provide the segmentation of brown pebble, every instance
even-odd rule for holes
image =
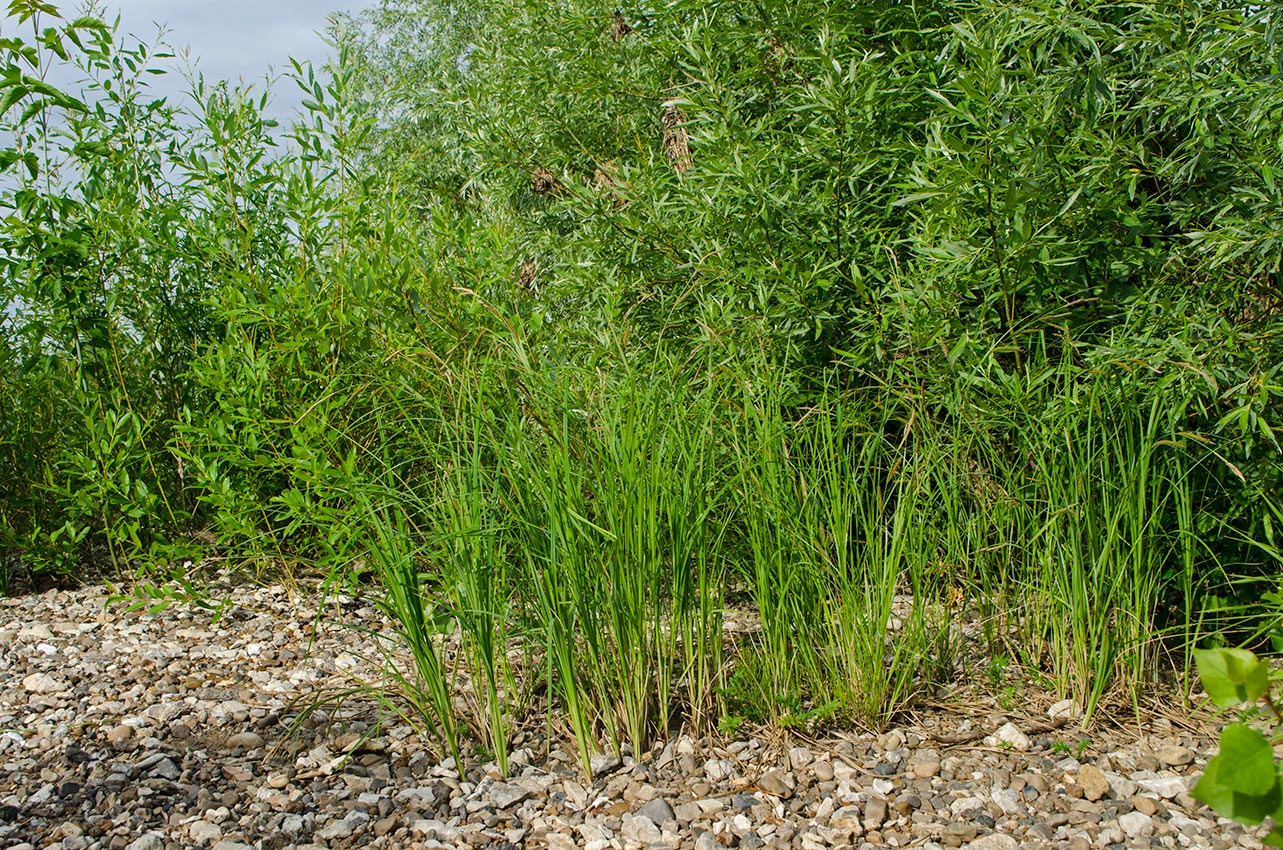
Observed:
[[[1135,796],[1130,800],[1135,810],[1149,816],[1155,815],[1158,810],[1158,802],[1151,797],[1143,796]]]
[[[1110,790],[1109,781],[1099,769],[1091,765],[1085,765],[1080,770],[1076,779],[1076,786],[1081,789],[1084,798],[1091,802],[1095,802],[1103,798]]]

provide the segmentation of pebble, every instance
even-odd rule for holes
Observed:
[[[506,809],[526,799],[530,793],[525,787],[511,783],[499,782],[491,786],[488,793],[490,801],[500,809]]]
[[[769,771],[759,778],[757,785],[768,794],[784,799],[791,797],[793,792],[793,783],[791,777],[780,771]]]
[[[127,850],[162,850],[164,843],[163,838],[156,833],[148,832],[135,839],[127,845]]]
[[[657,826],[662,826],[666,821],[677,820],[674,812],[669,803],[663,797],[656,797],[643,805],[637,810],[636,815],[648,819]]]
[[[191,840],[196,843],[202,845],[213,843],[219,841],[222,836],[222,831],[220,827],[207,821],[201,820],[192,823],[188,828],[188,835]]]
[[[1020,844],[1014,837],[1004,834],[995,833],[974,840],[966,845],[967,850],[1018,850]]]
[[[1164,766],[1171,767],[1179,767],[1191,764],[1194,760],[1194,753],[1187,747],[1175,745],[1170,745],[1158,750],[1157,757]]]
[[[178,605],[145,617],[104,605],[105,589],[85,589],[0,602],[0,636],[27,636],[1,643],[0,684],[0,846],[70,850],[246,850],[263,835],[300,850],[401,846],[613,850],[722,850],[887,850],[906,847],[1008,850],[1016,846],[1085,850],[1124,847],[1218,850],[1253,845],[1251,833],[1212,817],[1188,796],[1199,757],[1216,746],[1214,726],[1174,737],[1170,726],[1146,729],[1155,745],[1094,729],[1091,765],[1051,751],[1055,738],[1025,733],[1038,719],[1023,714],[958,716],[930,709],[918,722],[874,736],[855,732],[781,748],[763,739],[684,735],[656,741],[652,751],[593,757],[591,779],[581,776],[576,751],[532,722],[514,729],[510,777],[466,748],[460,764],[435,756],[424,733],[355,699],[341,706],[318,704],[314,716],[296,725],[298,701],[352,681],[364,658],[379,657],[377,635],[391,630],[372,603],[342,597],[332,602],[335,617],[314,635],[315,601],[271,587],[231,590],[234,604],[217,624],[204,612]],[[933,741],[974,731],[977,723],[994,730],[990,748],[964,742],[941,755]],[[1047,713],[1054,718],[1081,716],[1071,701]],[[339,616],[363,629],[332,628]]]
[[[1081,717],[1082,712],[1076,701],[1072,699],[1065,699],[1054,703],[1049,707],[1047,712],[1049,717],[1056,720],[1062,719],[1071,720]]]
[[[1139,787],[1163,799],[1173,799],[1185,793],[1187,789],[1186,781],[1181,777],[1160,777],[1156,778],[1146,778],[1137,780]]]
[[[1118,825],[1125,835],[1131,838],[1146,837],[1154,833],[1153,819],[1150,815],[1137,811],[1132,811],[1119,816]]]
[[[991,746],[1005,746],[1020,752],[1027,752],[1032,746],[1032,740],[1013,723],[1008,722],[1002,725],[995,734],[985,741]]]
[[[620,828],[620,834],[626,846],[643,846],[660,843],[663,837],[660,828],[649,817],[624,815]]]
[[[27,692],[37,694],[50,694],[59,693],[66,690],[66,685],[60,681],[45,673],[32,673],[22,679],[22,686]]]
[[[1101,770],[1092,765],[1084,765],[1079,769],[1076,779],[1076,784],[1082,792],[1084,798],[1092,802],[1100,801],[1109,791],[1111,787],[1107,778]]]
[[[226,746],[232,750],[251,750],[260,748],[264,746],[264,739],[259,734],[252,732],[242,732],[228,737],[226,741]]]

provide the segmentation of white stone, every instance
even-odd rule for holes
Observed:
[[[1173,799],[1186,792],[1187,788],[1185,778],[1175,776],[1173,777],[1161,777],[1149,779],[1140,779],[1137,784],[1143,789],[1166,799]]]
[[[22,681],[23,688],[30,693],[45,694],[59,693],[67,689],[63,683],[44,673],[34,673],[25,677]]]
[[[1150,816],[1138,811],[1132,811],[1119,816],[1118,825],[1127,836],[1133,838],[1146,837],[1154,833],[1154,825],[1153,820]]]
[[[192,823],[188,828],[188,833],[191,840],[200,845],[204,845],[219,841],[223,835],[220,826],[201,820]]]
[[[1032,743],[1028,736],[1013,723],[1007,723],[998,729],[995,735],[1000,745],[1007,745],[1016,750],[1022,752],[1028,751],[1031,747]]]
[[[966,850],[1019,850],[1019,842],[1011,836],[999,833],[995,833],[975,840],[965,845]]]
[[[127,850],[161,850],[163,847],[163,838],[155,833],[148,832],[140,836],[128,845]]]

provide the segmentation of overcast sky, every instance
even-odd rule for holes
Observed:
[[[154,43],[157,23],[168,28],[167,40],[177,49],[190,47],[192,56],[207,80],[258,81],[271,69],[288,69],[288,58],[311,60],[318,65],[327,57],[327,49],[321,37],[329,14],[336,11],[354,11],[370,4],[368,0],[104,0],[108,20],[118,11],[121,16],[121,34],[132,33],[145,42]],[[301,99],[292,83],[276,86],[272,111],[278,118],[292,115]],[[160,93],[175,94],[186,86],[180,75],[153,78],[152,84]]]

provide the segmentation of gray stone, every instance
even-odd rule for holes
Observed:
[[[170,758],[162,758],[153,765],[149,771],[150,775],[173,781],[179,780],[181,774],[181,770]]]
[[[529,790],[519,785],[512,783],[496,782],[488,789],[488,796],[491,802],[500,809],[506,809],[526,799],[530,794]]]
[[[316,832],[315,836],[325,841],[332,841],[338,839],[343,839],[351,837],[355,831],[355,825],[346,819],[333,821]]]
[[[593,776],[601,776],[613,772],[621,767],[622,763],[620,759],[613,755],[603,754],[595,754],[590,757],[590,766]]]
[[[129,844],[127,850],[162,850],[164,844],[162,836],[152,832],[148,832],[140,836]]]
[[[814,756],[808,747],[797,746],[789,748],[788,752],[790,765],[795,770],[804,768],[814,761]]]
[[[637,810],[636,815],[648,819],[657,826],[662,826],[665,822],[676,819],[673,809],[663,797],[656,797],[643,805]]]
[[[1122,800],[1129,799],[1137,794],[1138,786],[1136,782],[1120,774],[1106,771],[1104,774],[1116,798]]]
[[[695,850],[722,850],[722,846],[719,844],[711,831],[704,831],[699,834],[695,842]]]

